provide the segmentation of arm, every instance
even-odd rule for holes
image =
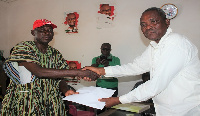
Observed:
[[[103,98],[99,100],[106,103],[106,107],[111,107],[114,105],[120,104],[120,103],[124,104],[125,103],[138,102],[145,101],[154,96],[155,96],[164,90],[168,85],[171,81],[184,66],[185,62],[187,58],[185,52],[181,52],[180,49],[176,49],[177,46],[175,44],[174,47],[170,46],[160,58],[160,62],[157,62],[157,66],[154,68],[156,68],[152,78],[148,81],[136,88],[130,92],[126,94],[119,97]]]
[[[132,63],[124,64],[120,66],[119,65],[115,66],[111,66],[107,67],[104,68],[106,73],[105,76],[108,77],[115,77],[130,76],[142,74],[145,72],[151,71],[150,70],[150,62],[151,52],[150,54],[151,49],[149,45],[148,48],[143,52],[141,56],[138,56],[138,57],[134,59]]]
[[[120,65],[115,66],[101,67],[102,68],[91,67],[87,66],[82,69],[83,70],[87,70],[87,69],[95,72],[100,75],[105,75],[107,77],[126,76],[142,74],[142,73],[147,72],[150,70],[150,65],[149,61],[150,62],[148,58],[150,57],[150,47],[148,47],[146,51],[140,56],[135,59],[133,63],[130,63],[126,65],[118,66]],[[84,80],[89,80],[86,78],[84,78]]]
[[[61,69],[57,69],[43,68],[37,64],[28,62],[22,62],[18,64],[21,66],[25,66],[26,68],[27,69],[33,74],[39,77],[40,78],[49,78],[53,79],[60,78],[68,76],[70,77],[73,76],[83,77],[98,78],[99,75],[91,71],[87,70],[84,71],[80,70],[71,70]]]
[[[164,47],[166,48],[163,51],[162,49],[162,54],[158,57],[157,58],[156,62],[154,61],[153,73],[152,71],[151,74],[151,79],[132,91],[120,97],[119,99],[121,103],[126,103],[135,102],[146,101],[146,100],[155,96],[159,94],[168,87],[169,84],[176,75],[182,70],[185,65],[188,56],[186,51],[177,44],[173,43]]]
[[[28,70],[34,75],[35,75],[39,78],[52,78],[52,79],[65,77],[67,76],[71,77],[72,76],[87,77],[98,78],[94,76],[98,76],[98,75],[90,71],[74,70],[66,70],[66,66],[67,66],[66,62],[59,51],[53,48],[49,47],[52,53],[51,55],[53,56],[44,59],[47,59],[47,62],[52,62],[54,65],[54,69],[52,68],[45,68],[41,67],[42,65],[40,62],[42,61],[38,60],[43,58],[39,55],[37,54],[37,50],[35,45],[34,42],[30,41],[25,41],[27,42],[22,42],[18,44],[14,47],[13,51],[9,59],[9,61],[19,62],[18,63],[19,66],[23,66]]]
[[[111,107],[113,103],[115,105],[121,103],[139,102],[144,101],[152,97],[157,95],[163,91],[169,84],[174,77],[182,70],[190,56],[189,53],[190,49],[185,47],[186,46],[181,47],[176,44],[172,42],[173,45],[169,45],[162,53],[157,62],[154,62],[154,71],[151,77],[152,77],[150,80],[141,85],[137,88],[130,92],[122,96],[120,96],[118,100],[111,100],[107,101],[109,98],[105,98],[105,100],[106,104],[112,104],[107,106],[110,107]],[[111,98],[111,99],[115,99],[113,98]]]

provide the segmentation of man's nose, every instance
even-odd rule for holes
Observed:
[[[146,29],[152,29],[153,25],[152,27],[152,24],[147,24],[146,27]]]

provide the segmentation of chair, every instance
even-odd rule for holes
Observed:
[[[71,114],[73,116],[96,116],[95,112],[89,111],[77,111],[76,107],[73,105],[69,105],[69,114]]]

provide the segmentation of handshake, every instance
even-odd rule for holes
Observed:
[[[105,71],[103,67],[100,68],[89,66],[85,67],[83,69],[77,70],[73,70],[69,71],[72,73],[71,74],[67,76],[74,76],[74,77],[76,76],[85,80],[86,81],[94,81],[98,79],[101,75],[105,75]],[[75,91],[68,88],[69,87],[65,85],[67,85],[65,81],[62,80],[59,85],[61,87],[59,87],[61,92],[66,96],[74,94],[78,94],[79,93]],[[65,89],[66,87],[67,89],[67,90]],[[70,70],[66,70],[68,71]]]
[[[105,71],[103,67],[95,67],[87,66],[82,69],[84,71],[81,71],[78,75],[78,77],[80,77],[87,81],[94,81],[98,79],[101,75],[105,75]]]

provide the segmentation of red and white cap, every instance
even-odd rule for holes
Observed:
[[[33,25],[33,30],[36,28],[40,27],[47,24],[51,25],[53,29],[58,27],[50,21],[46,19],[38,19],[40,20],[36,20]]]

